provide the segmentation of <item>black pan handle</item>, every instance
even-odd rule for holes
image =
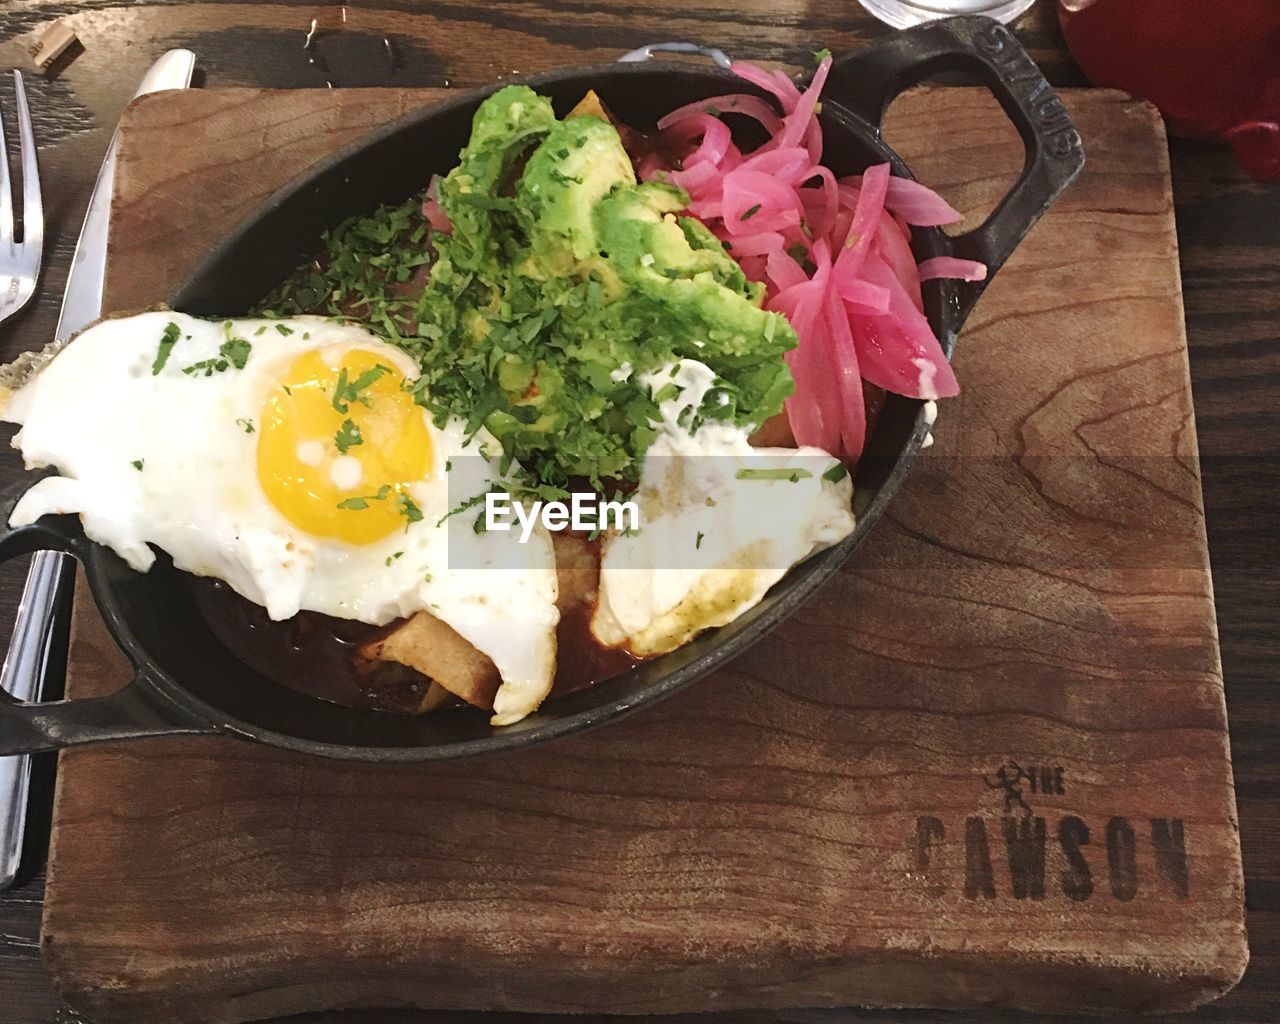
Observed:
[[[880,135],[885,111],[898,93],[932,75],[951,71],[974,75],[988,87],[1018,130],[1026,150],[1022,175],[981,226],[951,239],[953,255],[980,261],[989,268],[985,282],[957,282],[961,322],[967,316],[991,278],[1038,219],[1081,170],[1085,159],[1080,135],[1060,98],[1008,28],[987,17],[961,16],[930,22],[892,35],[863,50],[834,60],[825,92],[837,102],[869,123]]]
[[[183,733],[207,733],[216,731],[215,726],[183,708],[167,696],[149,670],[142,668],[124,689],[104,697],[25,704],[0,689],[0,756],[36,753],[105,740],[126,739]],[[8,525],[16,501],[35,483],[35,476],[26,476],[0,497],[0,562],[38,550],[58,550],[82,558],[90,545],[76,516],[45,516],[31,524],[13,528]]]
[[[163,694],[144,669],[122,691],[101,697],[36,703],[18,703],[6,694],[0,693],[0,756],[36,753],[110,740],[123,740],[172,735],[217,732],[213,726],[180,708]]]

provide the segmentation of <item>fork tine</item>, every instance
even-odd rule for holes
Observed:
[[[42,248],[44,223],[35,144],[23,78],[20,71],[14,70],[15,91],[23,184],[23,246],[33,251],[37,269]]]
[[[13,226],[11,188],[8,161],[7,141],[5,136],[3,119],[0,115],[0,244],[7,245],[13,242]]]

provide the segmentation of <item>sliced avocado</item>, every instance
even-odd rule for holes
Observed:
[[[553,127],[530,158],[517,186],[516,201],[519,217],[528,234],[533,255],[551,273],[562,273],[594,257],[598,251],[592,214],[599,201],[619,185],[635,185],[634,170],[615,127],[595,116],[573,116]]]
[[[557,125],[550,101],[526,86],[508,86],[498,91],[481,103],[474,116],[470,140],[460,155],[460,162],[440,184],[440,200],[453,225],[453,237],[462,244],[453,246],[450,253],[453,263],[460,268],[474,270],[491,264],[497,248],[494,214],[509,211],[512,201],[501,197],[501,188],[528,149]]]
[[[758,410],[761,420],[776,412],[792,387],[791,377],[778,355],[796,345],[795,333],[783,316],[761,309],[762,290],[748,280],[714,235],[699,222],[674,215],[688,200],[681,190],[662,183],[646,183],[630,189],[617,189],[597,203],[594,220],[598,241],[610,265],[627,286],[657,309],[653,321],[677,354],[705,362],[723,376],[738,379],[743,406]]]
[[[675,216],[688,205],[688,196],[680,189],[664,183],[649,182],[628,190],[619,190],[601,200],[594,213],[596,233],[602,250],[608,254],[611,264],[624,281],[634,284],[636,275],[672,279],[709,273],[718,283],[758,305],[763,299],[762,287],[747,280],[738,264],[726,253],[723,245],[705,225],[692,218]]]

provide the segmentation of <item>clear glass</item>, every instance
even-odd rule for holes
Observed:
[[[1012,21],[1032,6],[1035,0],[859,0],[863,7],[880,20],[895,27],[906,28],[936,19],[958,15],[984,15],[1006,23]]]

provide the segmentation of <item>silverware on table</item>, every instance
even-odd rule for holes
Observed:
[[[57,614],[68,605],[75,561],[60,552],[42,551],[34,555],[15,622],[9,650],[0,673],[0,689],[22,702],[40,700]],[[54,340],[65,340],[101,315],[112,191],[118,148],[118,134],[113,137],[93,190],[72,262]],[[28,756],[0,758],[0,890],[12,884],[17,872],[25,827],[30,765]],[[190,86],[196,56],[189,50],[175,49],[164,53],[147,72],[134,96]],[[26,124],[23,132],[24,182],[27,187],[27,240],[31,231],[31,183],[35,181],[35,158],[20,75],[18,79],[19,111]],[[0,204],[0,269],[5,268],[3,247],[8,191],[5,187]],[[34,188],[35,223],[41,226],[38,185]],[[5,315],[0,296],[0,320]],[[38,250],[34,268],[40,267]],[[0,185],[7,184],[0,173]]]
[[[18,312],[33,295],[41,266],[43,243],[43,214],[34,139],[22,74],[15,69],[14,76],[22,187],[22,241],[16,241],[7,145],[2,118],[0,118],[0,322]]]

